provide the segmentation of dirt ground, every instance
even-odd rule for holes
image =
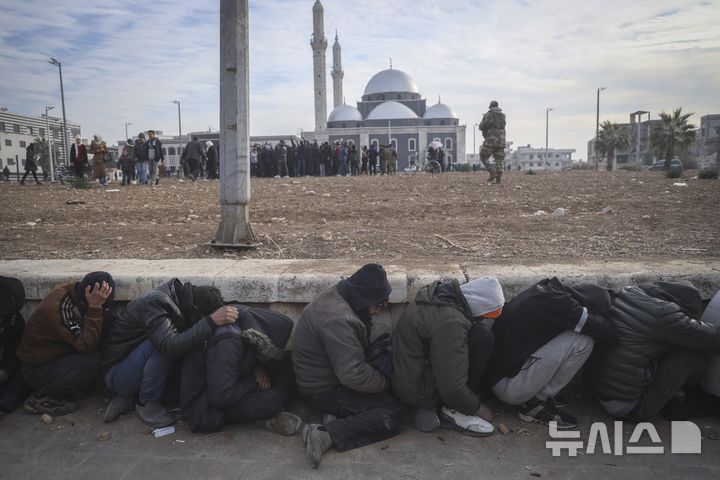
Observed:
[[[214,237],[219,221],[218,181],[181,182],[166,179],[158,187],[136,186],[122,187],[116,182],[105,188],[75,189],[67,185],[0,183],[0,259],[110,258],[168,259],[173,258],[348,258],[411,263],[468,261],[493,264],[535,263],[555,261],[720,257],[720,183],[716,180],[698,180],[688,171],[685,179],[666,179],[662,173],[573,171],[562,173],[506,173],[502,185],[485,185],[486,173],[450,173],[433,177],[423,174],[388,177],[350,177],[271,179],[252,179],[251,220],[257,243],[255,249],[227,250],[211,248],[207,243]],[[553,215],[557,208],[565,209],[564,215]],[[611,213],[599,213],[607,206]]]

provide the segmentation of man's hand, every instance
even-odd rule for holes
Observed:
[[[235,323],[238,317],[238,311],[235,307],[229,306],[224,306],[212,313],[210,317],[214,324],[218,326]]]
[[[88,285],[85,290],[85,296],[89,307],[99,308],[102,307],[105,302],[109,297],[113,290],[107,282],[103,281],[102,285],[100,285],[96,282],[93,287]]]
[[[257,367],[254,371],[254,376],[259,390],[266,390],[271,388],[270,380],[266,373],[261,367]]]
[[[492,412],[485,404],[481,403],[479,408],[478,409],[475,414],[476,415],[485,420],[488,422],[492,422],[494,417]]]

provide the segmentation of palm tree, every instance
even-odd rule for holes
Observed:
[[[695,140],[696,134],[695,125],[688,123],[688,120],[694,113],[682,113],[682,108],[678,107],[670,114],[663,111],[659,115],[661,120],[660,124],[653,128],[650,138],[651,146],[657,151],[664,152],[665,161],[664,168],[667,171],[670,167],[670,163],[680,148],[690,146]]]
[[[607,155],[607,171],[614,170],[615,166],[615,151],[618,149],[624,149],[629,147],[629,137],[624,127],[616,123],[608,121],[604,121],[601,125],[601,129],[598,135],[596,146],[598,153],[603,156]]]

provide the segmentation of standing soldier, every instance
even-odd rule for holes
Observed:
[[[490,185],[494,180],[498,185],[502,178],[506,131],[505,133],[506,117],[499,106],[497,101],[493,100],[490,103],[488,112],[483,117],[479,125],[484,137],[484,141],[480,150],[480,159],[483,164],[490,174],[488,181]],[[490,164],[488,160],[491,155],[494,157],[495,165]]]

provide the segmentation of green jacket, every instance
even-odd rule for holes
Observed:
[[[469,307],[456,279],[445,283],[437,281],[422,288],[402,314],[394,331],[392,340],[394,349],[392,385],[393,393],[403,402],[413,407],[434,409],[442,405],[468,415],[475,414],[481,402],[477,395],[467,387],[468,375],[468,332],[473,322]]]

